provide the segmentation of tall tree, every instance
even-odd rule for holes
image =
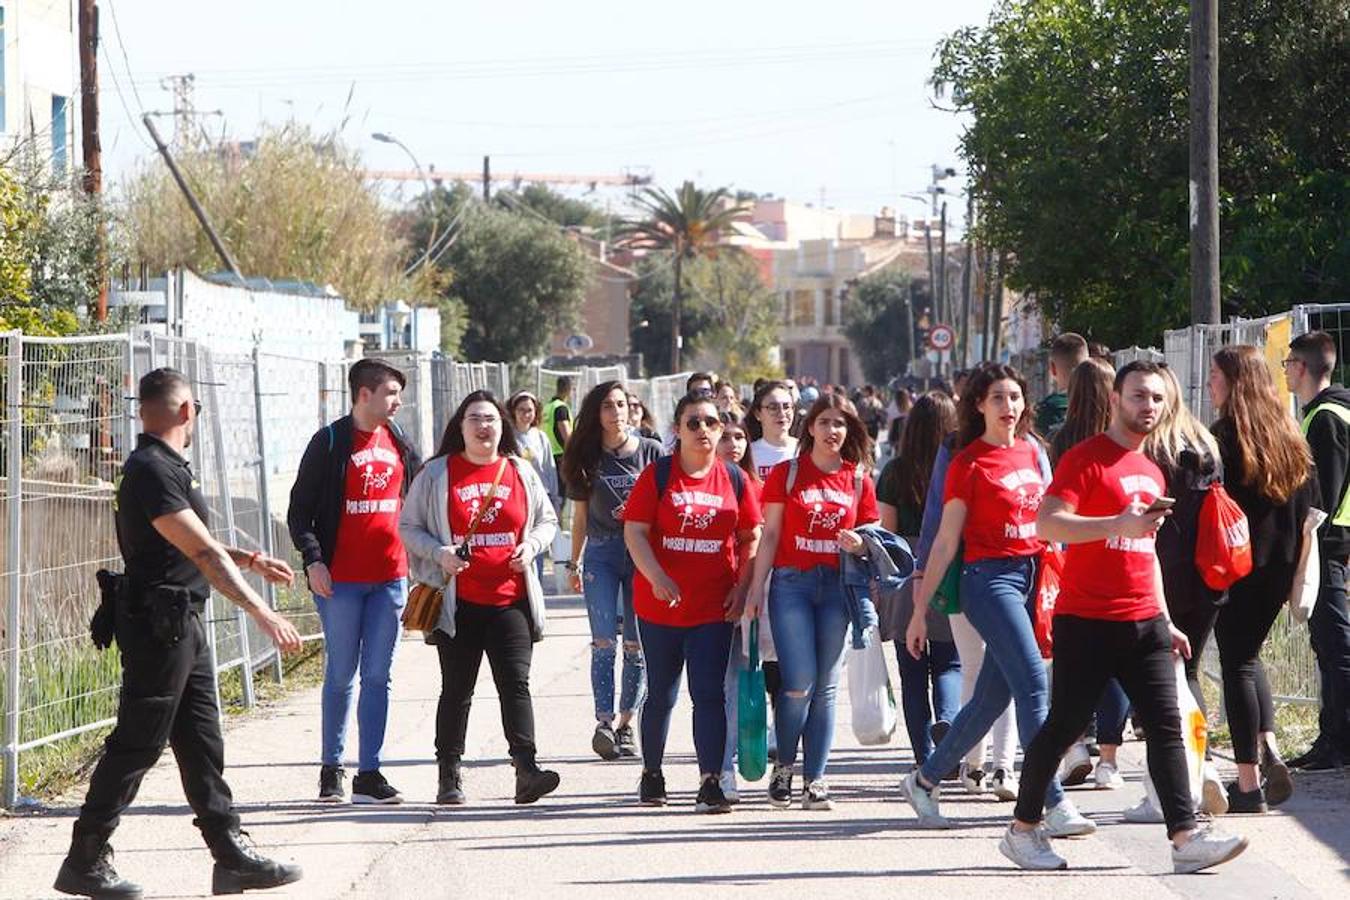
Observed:
[[[565,227],[579,226],[599,229],[605,225],[606,219],[604,212],[585,200],[573,198],[552,189],[545,184],[531,183],[516,191],[498,191],[495,197],[497,202],[508,208],[523,206]]]
[[[911,276],[902,269],[890,267],[861,278],[850,290],[843,309],[843,331],[853,347],[867,380],[875,384],[887,384],[894,376],[904,372],[909,362],[910,335],[914,335],[912,316],[908,302],[912,297]]]
[[[636,202],[645,214],[639,219],[626,221],[619,228],[620,240],[633,249],[668,253],[672,259],[673,288],[671,314],[671,372],[678,372],[681,364],[682,337],[681,332],[685,288],[682,275],[686,262],[698,258],[715,246],[719,233],[749,208],[734,202],[727,188],[701,190],[688,180],[673,194],[657,188],[645,188]]]
[[[984,28],[963,28],[940,44],[933,83],[971,123],[960,144],[983,215],[976,236],[1006,253],[1008,285],[1036,297],[1051,320],[1114,345],[1159,341],[1163,329],[1183,325],[1188,319],[1188,3],[1181,0],[1065,0],[1037,3],[1001,0]],[[1260,315],[1300,302],[1342,299],[1350,287],[1350,83],[1350,0],[1306,0],[1296,3],[1226,0],[1220,19],[1220,86],[1221,295],[1224,314]]]
[[[776,294],[765,285],[755,261],[737,248],[729,247],[692,262],[687,275],[690,298],[707,322],[692,339],[694,351],[709,359],[710,367],[736,383],[749,383],[758,377],[781,377],[782,371],[770,361],[770,351],[779,342],[778,320],[781,307]]]

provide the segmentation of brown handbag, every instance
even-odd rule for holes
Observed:
[[[410,589],[402,616],[402,623],[406,629],[420,631],[428,635],[435,630],[439,621],[444,601],[444,589],[420,582],[415,582]],[[483,517],[494,498],[508,461],[503,458],[485,502],[471,521],[463,542],[466,545],[477,529]]]

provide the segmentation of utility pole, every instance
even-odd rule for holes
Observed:
[[[971,236],[974,224],[974,193],[972,189],[968,196],[965,230],[965,260],[962,272],[962,325],[960,333],[960,341],[962,366],[967,368],[971,364],[970,353],[970,337],[973,325],[972,312],[973,270],[973,247]]]
[[[1219,288],[1218,131],[1218,0],[1190,0],[1190,158],[1189,169],[1191,317],[1193,324],[1218,323],[1221,319]]]
[[[97,295],[94,312],[96,321],[106,321],[108,305],[107,252],[101,205],[102,181],[101,146],[99,124],[97,59],[98,33],[98,10],[95,0],[79,0],[78,29],[81,92],[81,123],[83,170],[83,189],[96,206],[97,235],[96,257]]]
[[[939,283],[940,308],[939,321],[945,324],[952,324],[953,317],[948,295],[947,274],[947,204],[945,200],[941,205],[940,218],[940,247],[938,279]]]
[[[243,278],[240,268],[209,221],[205,211],[187,183],[169,149],[163,141],[154,124],[150,113],[141,117],[144,124],[190,207],[209,239],[218,256],[228,269],[242,282]]]
[[[928,270],[928,286],[930,313],[935,323],[940,320],[940,313],[937,296],[937,285],[931,228],[931,218],[925,222],[925,240]]]
[[[490,156],[486,155],[483,158],[482,189],[483,200],[486,203],[490,201],[490,189],[491,179]]]

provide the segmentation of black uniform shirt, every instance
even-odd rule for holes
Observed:
[[[209,583],[199,568],[159,533],[151,523],[158,517],[191,508],[203,522],[209,525],[207,503],[186,459],[157,437],[144,433],[139,436],[137,448],[128,458],[117,488],[115,506],[118,544],[126,564],[126,573],[135,589],[166,585],[183,586],[201,601],[209,596]]]

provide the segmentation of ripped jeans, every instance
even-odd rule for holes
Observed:
[[[618,620],[620,596],[623,604],[622,638],[624,647],[619,711],[629,715],[640,707],[645,691],[645,667],[639,643],[633,605],[632,588],[635,569],[620,533],[612,536],[588,535],[583,557],[583,588],[592,638],[591,661],[591,681],[597,722],[608,723],[614,720],[614,673],[617,655],[615,638],[619,630]]]

